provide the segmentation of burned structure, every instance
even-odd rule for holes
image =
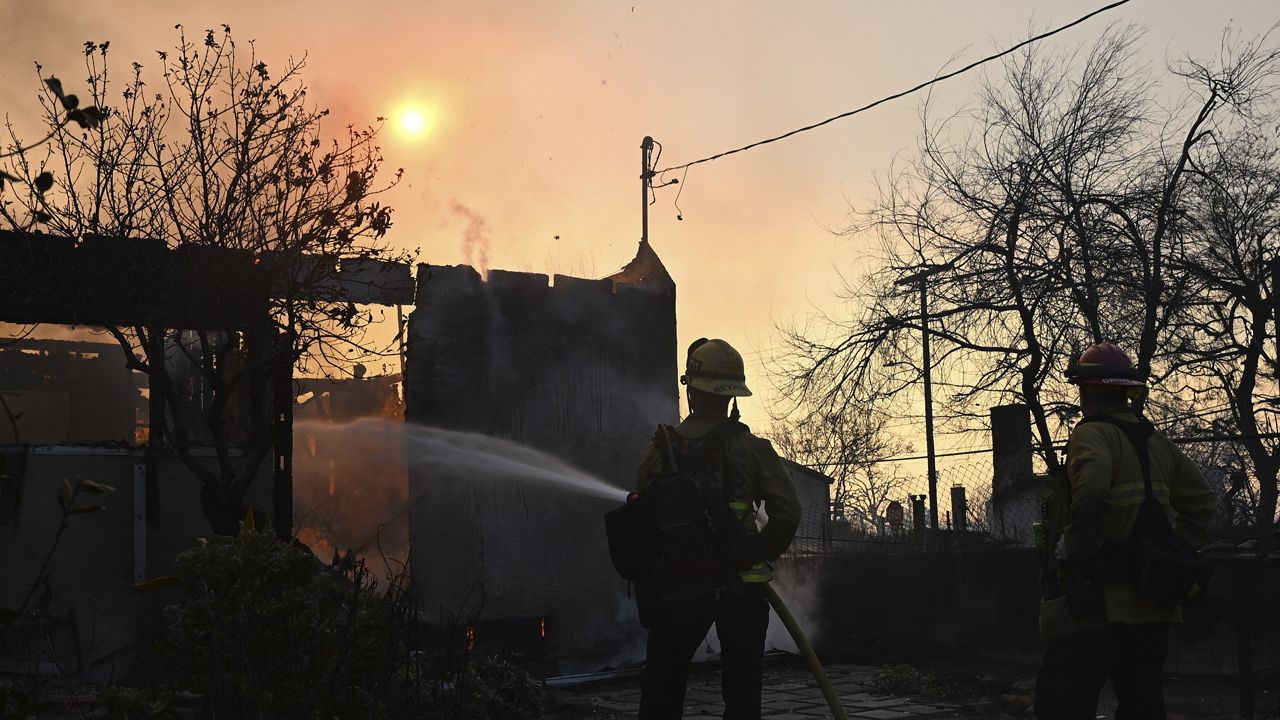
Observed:
[[[421,265],[415,283],[407,267],[344,265],[335,290],[354,302],[417,303],[409,319],[403,374],[330,380],[266,377],[261,388],[271,409],[271,462],[262,464],[244,501],[316,548],[322,559],[346,546],[373,556],[364,520],[380,517],[378,543],[403,536],[411,551],[414,594],[426,618],[468,625],[476,648],[538,650],[551,673],[603,666],[639,638],[628,588],[609,564],[601,517],[633,483],[637,463],[657,424],[678,420],[675,284],[650,246],[643,242],[635,258],[617,274],[598,280],[493,270],[485,279],[471,267]],[[56,523],[57,494],[64,479],[89,478],[118,488],[102,512],[77,519],[77,535],[93,540],[59,555],[52,574],[62,664],[98,677],[129,665],[130,651],[158,631],[164,597],[139,596],[129,585],[170,571],[175,555],[210,530],[202,515],[202,480],[163,441],[176,424],[196,421],[209,399],[194,360],[175,347],[166,373],[182,391],[158,404],[141,372],[130,371],[120,345],[24,341],[0,353],[6,372],[0,390],[25,416],[30,433],[4,448],[8,473],[21,487],[21,502],[0,503],[11,519],[0,542],[0,571],[17,578],[30,577]],[[28,280],[29,291],[0,293],[0,321],[228,329],[251,354],[254,343],[272,342],[265,315],[271,284],[255,283],[256,292],[236,293],[209,281],[208,272],[258,277],[253,256],[167,249],[145,241],[0,235],[0,261],[8,271],[38,263],[44,274]],[[613,500],[495,471],[445,478],[415,458],[401,422],[508,440],[542,451],[620,490]],[[811,530],[818,543],[826,537],[826,479],[792,467],[822,525]],[[221,461],[193,427],[187,452],[200,463]],[[247,433],[256,421],[249,405],[233,417]],[[0,592],[0,607],[15,604],[8,590]],[[294,457],[299,458],[299,486],[294,487]],[[231,447],[233,461],[249,450]]]
[[[380,579],[399,569],[398,563],[407,556],[407,512],[408,464],[403,433],[402,383],[399,374],[366,376],[363,366],[356,366],[353,377],[339,379],[305,378],[297,380],[293,438],[293,473],[294,535],[325,562],[337,552],[352,551],[367,559]]]
[[[48,444],[123,443],[136,441],[139,427],[145,428],[146,403],[137,377],[126,366],[123,353],[116,342],[91,342],[44,339],[27,339],[0,347],[0,435],[6,442],[44,445]]]
[[[202,479],[226,473],[228,465],[241,467],[242,504],[262,512],[285,538],[292,529],[291,444],[291,363],[263,362],[279,348],[270,312],[287,258],[202,246],[171,248],[155,240],[90,236],[76,238],[0,231],[0,322],[98,326],[115,344],[90,344],[24,339],[8,343],[0,360],[6,369],[0,397],[14,402],[4,417],[14,441],[0,448],[0,573],[14,581],[0,585],[0,607],[31,611],[30,598],[40,596],[38,622],[27,623],[43,644],[40,672],[75,672],[100,679],[129,666],[134,652],[157,634],[164,598],[138,595],[129,585],[170,572],[176,555],[209,533],[209,484]],[[302,256],[302,263],[331,264],[330,285],[316,290],[350,302],[412,301],[412,280],[408,266],[353,260],[345,272],[336,260]],[[251,377],[243,394],[227,393],[218,428],[200,428],[193,419],[208,417],[210,394],[200,367],[213,357],[180,347],[192,330],[222,351],[216,361],[242,369]],[[97,512],[75,516],[64,547],[49,555],[59,532],[63,489],[84,480],[116,488]],[[124,328],[147,341],[142,348],[128,346]],[[221,436],[217,446],[207,443],[204,430]],[[19,653],[6,646],[0,666]],[[238,441],[252,427],[252,444]],[[165,442],[170,435],[183,438],[180,444]],[[45,586],[29,593],[32,582]]]
[[[678,417],[675,285],[650,247],[643,242],[635,260],[616,276],[594,280],[493,270],[485,281],[469,266],[420,266],[417,309],[411,317],[406,383],[406,421],[507,438],[546,451],[620,488],[630,487],[646,441],[660,422],[672,422]],[[534,632],[552,655],[595,667],[636,628],[625,585],[609,564],[601,515],[612,506],[609,501],[520,480],[478,477],[444,483],[411,465],[413,577],[422,608],[431,617],[483,618],[469,635],[480,648],[527,643]]]

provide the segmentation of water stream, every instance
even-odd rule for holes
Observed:
[[[552,455],[512,441],[489,436],[406,423],[388,418],[371,417],[340,424],[312,421],[295,422],[294,480],[296,517],[302,539],[322,554],[332,547],[366,549],[380,529],[400,525],[415,498],[409,496],[408,479],[410,472],[422,477],[455,480],[472,478],[504,482],[530,482],[622,503],[628,493]],[[393,546],[398,545],[394,531],[381,540]]]

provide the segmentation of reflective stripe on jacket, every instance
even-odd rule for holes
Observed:
[[[740,519],[760,560],[751,568],[740,573],[744,582],[769,582],[773,576],[766,561],[775,560],[788,548],[799,525],[801,509],[792,479],[770,443],[747,432],[741,432],[729,438],[724,447],[726,482],[734,482],[729,507],[734,516]],[[689,415],[674,430],[687,440],[701,437],[724,422],[725,418],[703,417]],[[651,442],[640,465],[637,480],[637,490],[643,492],[651,477],[661,472],[662,460],[655,446]],[[764,504],[768,519],[762,530],[756,522],[758,502]]]

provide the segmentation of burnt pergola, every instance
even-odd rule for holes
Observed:
[[[255,377],[251,385],[271,388],[270,423],[273,456],[272,520],[278,534],[289,536],[292,526],[292,363],[254,362],[268,357],[278,339],[271,315],[272,300],[299,287],[292,279],[298,268],[326,263],[322,281],[307,288],[315,298],[369,304],[398,305],[414,303],[414,282],[409,265],[365,259],[345,260],[308,256],[301,258],[190,244],[172,249],[160,240],[90,236],[72,238],[33,233],[0,231],[0,322],[144,328],[160,345],[167,330],[197,330],[242,333]],[[161,451],[167,412],[162,393],[150,392],[149,440],[146,449],[146,493],[149,519],[154,521],[158,484],[155,459]],[[163,347],[151,348],[153,357],[163,357]]]

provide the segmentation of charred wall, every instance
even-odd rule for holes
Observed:
[[[629,487],[644,445],[658,422],[673,422],[678,416],[674,286],[663,270],[636,283],[570,278],[493,270],[485,282],[472,267],[420,266],[417,310],[412,314],[406,378],[406,420],[413,422],[511,439],[557,456],[615,486]],[[483,618],[545,617],[552,653],[577,656],[608,652],[619,641],[613,633],[634,630],[634,616],[625,597],[626,587],[609,565],[601,517],[611,502],[509,477],[469,478],[464,482],[435,481],[413,465],[411,454],[410,481],[414,585],[428,614],[473,614],[483,596]]]
[[[0,415],[0,437],[7,441],[37,444],[64,443],[131,443],[135,441],[136,413],[143,406],[133,377],[126,366],[124,354],[118,344],[26,339],[0,347],[0,392],[12,418]]]

